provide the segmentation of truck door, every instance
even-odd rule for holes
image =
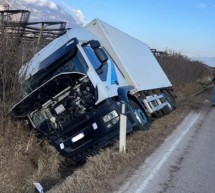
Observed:
[[[118,87],[124,86],[127,85],[125,80],[122,75],[122,74],[117,67],[115,63],[108,53],[105,51],[108,56],[108,60],[106,65],[103,65],[102,70],[98,72],[97,73],[100,78],[102,81],[106,89],[109,96],[110,97],[117,96],[118,93],[117,92]],[[101,64],[100,63],[92,48],[89,46],[84,46],[84,48],[83,48],[91,63],[94,69],[97,70]]]

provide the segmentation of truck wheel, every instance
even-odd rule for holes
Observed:
[[[166,89],[161,91],[163,94],[166,100],[169,104],[168,106],[171,111],[175,109],[176,109],[176,103],[174,98],[171,93],[167,90]]]
[[[134,119],[136,119],[137,125],[135,126],[134,127],[135,130],[145,130],[149,129],[150,124],[148,116],[141,106],[132,100],[129,100],[129,104],[132,112],[133,114]]]
[[[173,109],[173,108],[171,104],[167,101],[168,103],[168,105],[164,106],[161,110],[161,112],[164,114],[162,115],[167,115],[174,110]]]
[[[153,114],[154,117],[156,118],[160,118],[164,116],[164,112],[163,114],[162,108],[161,110],[157,111],[154,113]]]

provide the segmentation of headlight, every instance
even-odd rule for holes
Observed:
[[[85,136],[83,132],[81,133],[80,133],[72,138],[71,141],[74,143],[78,141],[83,138],[85,137],[83,136]]]
[[[118,117],[118,112],[117,114],[116,110],[114,110],[104,116],[103,119],[104,122],[106,123],[113,119],[113,118]]]
[[[117,112],[115,111],[117,110],[114,110],[110,112],[103,117],[103,120],[106,125],[107,128],[110,128],[114,125],[119,121],[119,117]]]

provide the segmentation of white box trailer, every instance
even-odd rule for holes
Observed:
[[[136,91],[147,90],[170,87],[173,86],[169,80],[157,61],[148,46],[144,43],[134,38],[104,22],[98,19],[95,19],[85,26],[85,29],[89,30],[91,33],[97,37],[104,48],[106,49],[113,59],[124,76],[127,82],[135,87]]]

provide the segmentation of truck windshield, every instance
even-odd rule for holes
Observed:
[[[79,52],[77,47],[76,47],[70,51],[67,55],[60,59],[55,62],[47,67],[48,68],[41,69],[29,79],[25,82],[22,84],[23,90],[23,95],[25,96],[29,94],[38,87],[47,81],[54,76],[55,76],[61,73],[68,72],[77,72],[85,74],[87,73],[88,67],[86,62],[83,57],[81,53]]]

